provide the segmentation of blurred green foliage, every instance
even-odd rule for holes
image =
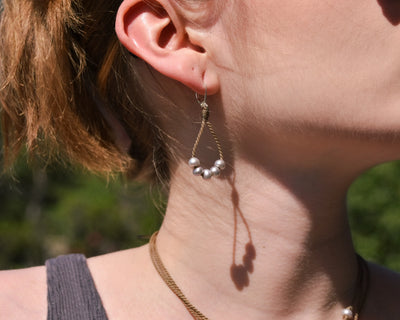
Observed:
[[[160,193],[154,190],[151,194],[147,186],[123,181],[120,177],[107,179],[77,171],[58,168],[49,168],[45,170],[30,170],[25,166],[18,166],[17,172],[18,182],[3,176],[0,180],[0,269],[16,268],[43,264],[46,259],[62,254],[79,252],[91,256],[137,246],[146,243],[149,236],[160,227],[162,219],[162,205],[164,201]]]
[[[368,259],[384,265],[396,271],[400,271],[400,162],[393,162],[377,166],[365,173],[354,182],[349,191],[348,200],[349,213],[355,246],[360,254]]]
[[[3,176],[0,180],[0,269],[23,267],[42,264],[46,259],[63,253],[80,252],[91,256],[141,245],[147,242],[147,237],[160,227],[162,219],[162,205],[165,201],[158,191],[150,193],[147,186],[134,183],[129,183],[120,178],[106,180],[102,178],[76,171],[61,169],[57,167],[45,170],[30,170],[24,165],[17,165],[17,173],[18,181]],[[349,192],[348,203],[351,224],[355,245],[359,253],[368,259],[387,266],[400,272],[400,161],[379,166],[363,174],[352,186]]]

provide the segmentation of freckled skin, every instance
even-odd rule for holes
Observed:
[[[263,131],[267,133],[268,124],[272,124],[274,129],[281,129],[280,134],[317,132],[320,136],[324,134],[337,137],[343,135],[348,139],[358,133],[358,137],[392,139],[400,129],[400,111],[398,107],[400,96],[398,85],[400,75],[400,28],[393,26],[387,16],[398,17],[399,10],[393,10],[395,1],[381,1],[381,6],[375,0],[363,1],[297,1],[261,1],[242,2],[241,14],[236,12],[234,7],[225,10],[226,19],[234,13],[244,21],[239,26],[234,24],[228,32],[235,33],[236,42],[221,41],[214,48],[220,53],[218,62],[225,67],[236,71],[220,75],[227,95],[235,88],[239,88],[234,104],[226,115],[229,121],[235,122],[232,129],[243,128],[237,135],[246,140],[262,138],[259,134]],[[226,59],[230,55],[234,55],[233,59]],[[382,10],[388,12],[385,17]],[[246,125],[242,119],[248,120]],[[256,128],[255,123],[262,127]]]
[[[357,277],[357,264],[346,214],[346,194],[351,183],[363,170],[382,162],[400,158],[400,35],[398,6],[395,1],[383,0],[281,0],[226,1],[215,11],[214,2],[206,2],[198,11],[176,6],[173,0],[159,0],[166,13],[162,18],[174,21],[176,35],[165,36],[161,50],[155,36],[161,32],[138,32],[143,45],[134,53],[160,72],[152,71],[145,80],[157,79],[160,92],[169,91],[172,104],[151,95],[152,106],[167,133],[173,137],[169,143],[178,151],[171,164],[171,179],[166,215],[157,239],[157,247],[164,264],[178,285],[194,305],[211,319],[340,320],[345,307],[351,303],[354,293],[359,294],[353,283]],[[160,278],[152,265],[147,246],[89,259],[88,263],[98,290],[110,319],[186,320],[193,319],[182,304]],[[209,87],[210,115],[225,152],[227,166],[220,178],[206,181],[192,174],[187,162],[193,142],[193,120],[199,111],[192,90],[202,93],[200,84]],[[0,319],[32,319],[32,311],[43,320],[46,316],[46,288],[43,268],[0,273],[0,283],[12,284],[12,290],[0,289]],[[370,263],[370,287],[360,320],[399,319],[400,275]],[[137,19],[126,26],[128,16],[117,17],[117,34],[130,29],[122,42],[131,51],[136,29],[159,31],[160,21],[143,2]],[[205,143],[198,156],[202,163],[213,163],[216,152]],[[189,39],[192,43],[176,47],[168,39]],[[123,5],[130,10],[137,8],[135,0],[126,0]]]

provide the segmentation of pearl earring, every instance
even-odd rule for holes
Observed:
[[[199,99],[199,96],[196,92],[195,97],[201,108],[201,116],[202,120],[200,129],[193,147],[192,152],[192,156],[189,160],[188,165],[193,168],[193,174],[197,176],[202,176],[206,180],[207,180],[214,176],[218,177],[223,169],[225,169],[225,162],[223,158],[223,155],[221,146],[217,136],[213,128],[212,124],[209,120],[209,107],[206,101],[207,97],[207,88],[205,88],[205,93],[202,100]],[[200,161],[196,156],[197,147],[198,147],[200,139],[203,133],[206,126],[211,134],[216,144],[219,156],[219,159],[217,159],[212,167],[208,169],[202,167]]]

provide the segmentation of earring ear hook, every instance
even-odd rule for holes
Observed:
[[[196,91],[195,95],[196,99],[199,104],[202,105],[202,103],[206,103],[207,97],[207,87],[205,87],[205,92],[203,96],[203,100],[200,100],[199,95]]]

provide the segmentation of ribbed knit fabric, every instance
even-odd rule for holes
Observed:
[[[107,316],[96,288],[87,264],[85,256],[77,254],[73,254],[51,259],[46,261],[48,293],[48,311],[47,320],[107,320]]]

